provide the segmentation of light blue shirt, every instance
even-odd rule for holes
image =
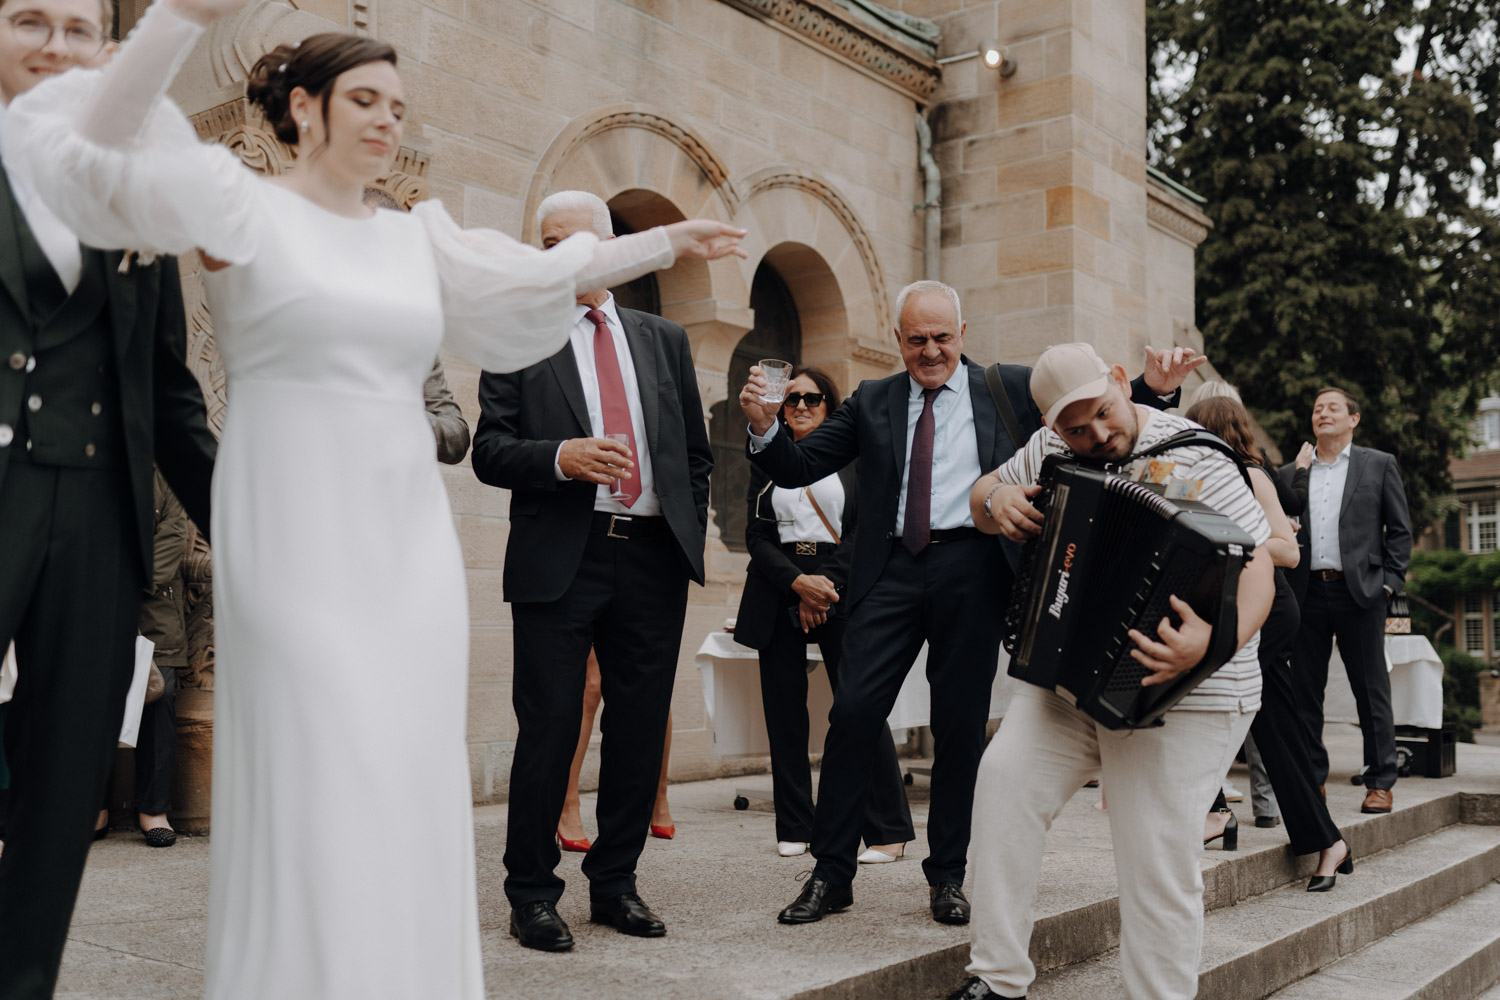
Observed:
[[[1351,460],[1352,442],[1342,449],[1331,463],[1325,463],[1315,454],[1309,473],[1308,519],[1311,565],[1311,570],[1343,570],[1338,527],[1344,491]]]
[[[982,475],[967,366],[961,362],[934,400],[933,413],[935,425],[930,513],[932,530],[941,530],[974,526],[969,505],[970,490]],[[897,511],[892,533],[899,538],[903,530],[912,443],[917,422],[923,410],[924,400],[922,387],[908,375],[908,393],[905,453]],[[764,436],[749,434],[751,452],[761,452],[778,431],[780,421],[774,421]]]

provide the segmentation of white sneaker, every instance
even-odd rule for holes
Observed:
[[[782,857],[793,857],[805,854],[809,848],[809,844],[800,842],[778,842],[777,847],[778,855]]]
[[[1244,798],[1244,794],[1236,788],[1226,779],[1222,783],[1222,789],[1226,802],[1242,802]]]
[[[898,850],[895,855],[871,848],[859,855],[857,860],[859,864],[881,864],[894,862],[904,857],[905,843]]]

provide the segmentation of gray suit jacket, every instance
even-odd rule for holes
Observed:
[[[1346,582],[1356,603],[1366,609],[1385,599],[1383,588],[1389,587],[1393,593],[1403,590],[1412,548],[1411,526],[1403,484],[1394,455],[1357,445],[1352,447],[1339,518],[1339,545]],[[1311,522],[1311,497],[1297,538],[1304,565],[1311,565],[1309,533]],[[1282,466],[1278,472],[1287,486],[1291,486],[1294,464]]]
[[[470,442],[470,430],[447,383],[444,371],[439,360],[435,359],[433,365],[424,383],[424,398],[427,414],[435,436],[439,461],[445,464],[455,465],[461,462],[467,453]]]

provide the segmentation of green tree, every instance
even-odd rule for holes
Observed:
[[[1499,0],[1147,0],[1150,150],[1153,162],[1205,196],[1214,228],[1197,255],[1197,320],[1210,355],[1287,455],[1311,435],[1308,418],[1315,389],[1330,382],[1347,386],[1361,398],[1363,415],[1357,441],[1397,455],[1419,523],[1448,487],[1447,458],[1467,442],[1467,424],[1495,369],[1500,336],[1500,221],[1496,145],[1500,137],[1500,61],[1496,28]]]

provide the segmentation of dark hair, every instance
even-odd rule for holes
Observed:
[[[251,70],[246,87],[247,99],[260,107],[277,138],[289,145],[298,144],[298,125],[290,111],[290,94],[300,86],[313,98],[321,98],[321,108],[326,126],[334,80],[343,73],[369,63],[383,61],[396,65],[398,56],[393,46],[375,39],[346,33],[330,32],[312,35],[296,45],[279,45],[260,57]]]
[[[1196,422],[1225,441],[1247,464],[1266,465],[1264,454],[1255,442],[1253,420],[1244,406],[1229,396],[1218,396],[1203,399],[1194,404],[1185,414],[1186,418]]]
[[[821,369],[809,366],[798,365],[793,367],[788,378],[788,383],[800,376],[805,375],[814,382],[818,389],[825,397],[826,412],[825,418],[833,413],[839,406],[842,401],[837,387],[831,376]],[[778,411],[778,419],[784,420],[784,415]]]
[[[1360,411],[1358,401],[1349,391],[1337,386],[1325,386],[1317,391],[1314,397],[1314,402],[1323,395],[1332,392],[1340,393],[1345,399],[1348,412],[1352,415],[1359,415]]]

